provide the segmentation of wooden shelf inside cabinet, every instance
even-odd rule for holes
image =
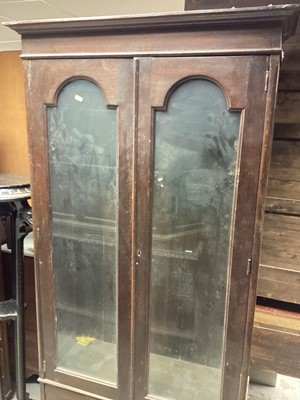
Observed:
[[[142,400],[167,398],[174,400],[202,399],[205,392],[210,400],[240,400],[245,399],[258,274],[260,236],[272,135],[272,125],[283,40],[294,34],[300,9],[296,6],[275,6],[241,9],[199,11],[146,15],[19,22],[7,24],[22,35],[22,57],[27,76],[27,97],[32,168],[32,197],[35,226],[37,297],[41,389],[45,400],[78,399]]]

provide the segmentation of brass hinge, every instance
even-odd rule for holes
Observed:
[[[264,89],[266,93],[268,91],[269,83],[269,76],[270,72],[269,67],[266,72],[265,81],[265,87]]]
[[[251,274],[252,266],[252,259],[250,258],[248,258],[247,263],[247,269],[246,274],[249,275]]]

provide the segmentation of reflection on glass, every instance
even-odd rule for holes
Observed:
[[[237,153],[236,145],[239,135],[240,113],[228,112],[225,98],[218,85],[203,79],[193,79],[182,84],[174,91],[168,102],[167,111],[155,111],[155,130],[152,251],[150,301],[150,338],[149,394],[179,400],[220,400],[221,386],[225,304],[229,251],[229,246]]]
[[[50,166],[53,248],[53,260],[56,288],[57,338],[57,366],[81,374],[115,384],[117,379],[116,364],[116,194],[116,110],[107,110],[101,90],[94,84],[86,80],[80,79],[67,84],[59,94],[57,107],[48,108],[48,122],[50,157]]]

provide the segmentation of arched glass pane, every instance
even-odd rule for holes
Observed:
[[[67,84],[59,94],[57,107],[48,108],[48,122],[51,193],[53,252],[53,263],[55,275],[57,326],[57,366],[94,378],[113,383],[117,382],[116,361],[116,218],[117,194],[116,171],[116,110],[107,109],[100,89],[94,84],[86,80],[80,79]]]
[[[240,112],[228,112],[224,94],[216,84],[204,79],[193,79],[180,85],[170,97],[166,111],[155,111],[154,178],[153,182],[152,247],[150,300],[150,338],[149,394],[179,400],[219,400],[221,391],[222,361],[224,346],[224,325],[227,277],[229,265],[229,246],[232,218],[232,213],[240,119]]]

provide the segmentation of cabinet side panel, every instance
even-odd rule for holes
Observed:
[[[266,93],[265,89],[268,66],[268,57],[253,57],[249,74],[247,103],[245,108],[243,133],[244,137],[241,157],[239,189],[236,212],[236,225],[234,237],[233,265],[228,315],[227,348],[225,358],[224,399],[232,399],[239,392],[239,399],[245,399],[249,359],[248,349],[250,345],[249,330],[252,331],[253,322],[248,315],[250,309],[254,311],[253,296],[255,289],[252,285],[252,280],[257,280],[257,261],[253,256],[253,250],[256,245],[253,237],[256,227],[256,220],[257,200],[261,181],[260,176],[260,167],[262,154],[271,151],[265,145],[264,139],[265,123]]]
[[[280,57],[276,56],[271,56],[269,62],[268,71],[268,87],[265,110],[261,157],[257,193],[257,201],[255,217],[255,225],[253,242],[252,265],[251,280],[249,293],[246,337],[245,344],[241,388],[241,399],[246,390],[247,381],[246,378],[248,374],[252,336],[253,329],[258,277],[259,260],[262,240],[262,231],[266,198],[268,178],[268,173],[270,164],[273,133],[275,109],[279,74]]]

